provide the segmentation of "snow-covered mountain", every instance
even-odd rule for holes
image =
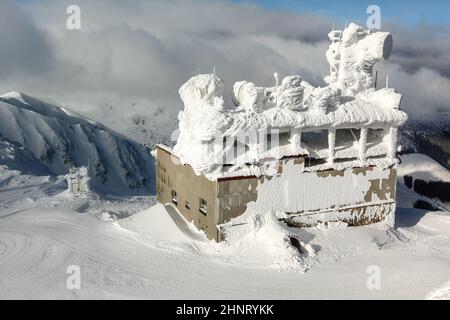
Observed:
[[[436,116],[419,120],[412,120],[400,129],[400,139],[401,151],[400,153],[401,163],[399,167],[399,186],[400,186],[398,199],[400,207],[406,207],[411,204],[418,208],[431,209],[435,210],[445,208],[450,208],[450,114],[448,110],[441,110]]]
[[[443,110],[436,117],[429,119],[424,119],[420,121],[411,121],[401,128],[401,133],[400,140],[402,147],[402,153],[422,153],[427,155],[432,158],[443,166],[450,170],[450,112]]]
[[[130,139],[148,147],[153,148],[155,144],[173,145],[175,141],[171,141],[171,137],[178,126],[177,114],[181,110],[176,107],[169,108],[165,106],[150,104],[146,100],[118,98],[110,98],[106,101],[100,102],[89,108],[84,111],[91,119],[100,121],[105,125],[124,135]]]
[[[92,121],[64,108],[47,103],[18,92],[11,92],[0,97],[0,163],[19,170],[36,174],[61,175],[66,174],[70,167],[89,166],[93,190],[104,192],[125,191],[147,193],[154,191],[154,162],[149,149],[138,143],[129,139],[97,122]]]
[[[411,207],[435,210],[448,210],[450,207],[450,171],[428,156],[420,153],[415,153],[411,154],[400,155],[401,163],[398,167],[398,172],[399,194],[397,198],[399,207]]]

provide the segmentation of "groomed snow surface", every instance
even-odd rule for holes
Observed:
[[[253,230],[232,245],[209,242],[170,207],[166,208],[150,197],[127,198],[99,197],[92,194],[74,197],[64,192],[64,184],[47,177],[32,177],[0,167],[0,299],[52,298],[75,299],[128,299],[132,298],[175,299],[325,299],[329,298],[382,299],[404,298],[409,299],[449,299],[450,261],[450,213],[398,208],[395,222],[348,228],[344,224],[322,225],[316,228],[300,229],[289,229],[268,216],[255,222]],[[80,266],[81,276],[81,290],[71,290],[66,287],[68,266]],[[374,267],[380,270],[380,289],[369,290],[366,284]],[[286,241],[285,234],[298,237],[302,245],[301,254]]]

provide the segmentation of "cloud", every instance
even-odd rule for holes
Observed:
[[[22,90],[36,96],[45,96],[80,109],[88,105],[104,105],[105,101],[138,99],[148,106],[165,106],[178,111],[181,107],[177,89],[194,73],[215,71],[226,81],[228,91],[235,81],[246,79],[262,85],[273,84],[273,73],[278,71],[281,75],[300,74],[306,81],[323,86],[322,78],[329,72],[324,53],[329,43],[327,38],[332,22],[320,15],[303,12],[270,11],[256,5],[221,1],[192,0],[76,1],[81,8],[82,31],[70,31],[65,28],[67,6],[73,2],[43,0],[22,2],[20,9],[8,2],[0,12],[14,28],[0,28],[0,41],[8,43],[9,49],[0,49],[0,60],[8,77],[0,78],[0,91]],[[392,85],[404,94],[404,109],[413,116],[426,114],[433,116],[439,108],[448,108],[450,99],[438,92],[450,92],[450,60],[445,58],[450,46],[449,32],[422,25],[413,30],[405,30],[393,24],[385,28],[394,33],[395,50],[389,63],[379,66],[380,77],[389,72]],[[131,111],[125,110],[121,117]],[[229,94],[225,99],[230,103]],[[10,50],[7,54],[1,50]]]
[[[394,88],[398,91],[402,93],[403,97],[401,106],[403,110],[407,112],[412,120],[432,120],[439,115],[438,110],[449,110],[450,102],[450,79],[443,76],[433,69],[423,67],[412,73],[406,72],[400,65],[393,63],[387,63],[381,68],[382,74],[389,74],[389,86]],[[384,79],[381,80],[379,85],[384,85]]]
[[[33,74],[45,72],[50,66],[52,57],[52,53],[46,38],[45,33],[38,29],[32,22],[30,17],[16,5],[9,1],[0,1],[0,8],[0,77],[7,77],[26,73]]]
[[[197,72],[212,72],[215,67],[230,89],[234,81],[245,79],[256,81],[262,84],[272,84],[274,71],[284,74],[300,73],[319,84],[327,69],[324,53],[326,35],[331,23],[325,18],[305,13],[272,12],[250,4],[235,4],[228,1],[119,1],[77,1],[81,9],[82,31],[70,31],[65,28],[66,11],[69,1],[45,1],[27,2],[22,6],[33,16],[35,24],[44,29],[51,40],[53,72],[45,76],[45,83],[37,83],[32,76],[17,82],[27,91],[33,94],[50,95],[57,99],[68,92],[81,96],[115,95],[145,98],[155,104],[162,104],[180,108],[178,89],[184,81]],[[314,54],[319,47],[322,55]],[[321,66],[314,71],[313,65]]]
[[[410,73],[414,73],[423,68],[429,68],[446,77],[450,77],[450,60],[447,53],[450,52],[450,30],[446,27],[419,25],[412,29],[405,29],[394,25],[390,25],[386,28],[395,35],[395,47],[390,61],[400,65],[406,71]]]

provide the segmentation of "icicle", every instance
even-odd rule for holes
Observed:
[[[366,128],[362,128],[360,132],[359,149],[359,158],[361,162],[365,162],[366,161],[367,145],[367,141],[368,129]]]
[[[328,134],[328,138],[329,156],[328,161],[331,165],[332,164],[334,163],[335,151],[336,130],[334,129],[329,129]]]
[[[377,88],[378,76],[378,71],[376,71],[375,74],[374,88],[376,89]]]
[[[279,73],[275,72],[274,74],[275,82],[275,87],[278,88],[280,84]]]
[[[394,127],[391,127],[389,130],[389,139],[388,152],[388,156],[390,159],[394,159],[396,158],[396,154],[398,135],[398,128]]]
[[[295,149],[296,150],[300,149],[301,147],[301,131],[299,128],[295,128],[291,130],[291,137],[290,142]]]

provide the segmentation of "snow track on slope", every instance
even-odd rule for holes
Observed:
[[[79,223],[79,218],[72,215],[58,215],[55,209],[45,209],[38,213],[38,218],[31,218],[29,211],[18,217],[12,217],[10,222],[14,221],[16,232],[8,231],[11,223],[1,223],[0,228],[0,268],[3,272],[2,277],[21,282],[23,278],[35,282],[39,274],[45,271],[46,275],[59,274],[57,281],[60,287],[65,285],[66,270],[69,265],[77,265],[79,260],[87,260],[109,268],[113,268],[120,273],[126,273],[142,278],[154,278],[175,289],[178,285],[189,286],[193,283],[183,283],[178,278],[178,283],[174,284],[170,273],[166,272],[162,265],[167,259],[167,253],[147,246],[140,242],[121,233],[111,232],[114,227],[110,224],[100,224],[92,217],[87,218],[95,227]],[[54,260],[52,252],[63,258]],[[80,265],[82,272],[86,270]],[[75,261],[71,261],[75,254]],[[39,217],[44,213],[45,217]]]
[[[322,231],[311,229],[302,232],[310,234],[310,242],[319,248],[318,256],[321,261],[306,273],[275,270],[265,265],[258,266],[247,261],[231,248],[222,247],[213,243],[196,241],[183,234],[171,219],[161,204],[130,218],[130,227],[146,220],[145,234],[127,230],[115,223],[100,221],[91,215],[62,208],[40,208],[28,210],[2,219],[0,225],[0,298],[60,298],[64,299],[97,298],[244,299],[339,298],[422,298],[449,279],[448,265],[450,261],[450,235],[441,230],[447,229],[450,222],[448,215],[431,213],[427,216],[417,210],[404,226],[396,230],[409,240],[400,242],[395,239],[386,239],[386,230],[381,227],[364,227]],[[383,290],[369,291],[366,286],[367,267],[374,264],[381,266],[383,277]],[[82,289],[74,291],[67,289],[67,268],[71,265],[80,265]],[[380,247],[377,243],[387,242],[387,246]]]
[[[426,299],[429,300],[450,300],[450,282],[449,280],[446,284],[441,287],[434,290],[427,295]]]

